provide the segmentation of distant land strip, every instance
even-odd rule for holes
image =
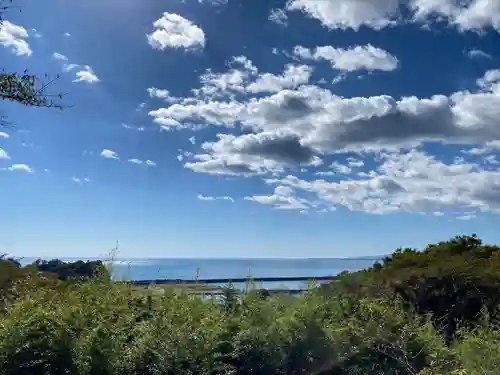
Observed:
[[[336,280],[339,276],[316,276],[314,277],[260,277],[256,278],[252,277],[242,278],[229,278],[207,279],[167,279],[145,280],[132,280],[127,282],[133,285],[149,285],[153,284],[160,285],[193,284],[227,284],[231,282],[234,283],[244,283],[248,281],[255,282],[291,282],[295,281],[299,282],[314,281],[327,281]]]

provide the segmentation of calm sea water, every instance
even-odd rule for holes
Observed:
[[[356,271],[371,266],[379,258],[341,259],[332,258],[318,259],[171,259],[139,259],[121,259],[108,262],[109,269],[111,270],[113,279],[118,280],[187,279],[193,279],[197,277],[205,279],[216,278],[276,277],[309,277],[335,275],[345,270],[350,271]],[[259,287],[283,287],[292,288],[303,287],[299,283],[289,282],[285,283],[270,283],[258,284]],[[29,263],[35,259],[23,259],[23,263]],[[67,258],[62,260],[76,260]]]

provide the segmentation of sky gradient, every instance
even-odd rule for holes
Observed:
[[[456,235],[476,233],[486,241],[499,243],[500,178],[500,0],[474,0],[460,6],[446,0],[294,0],[290,1],[196,0],[91,0],[76,2],[55,0],[23,4],[22,12],[9,10],[0,29],[0,59],[5,70],[61,77],[50,89],[63,93],[64,110],[24,107],[15,103],[0,102],[0,111],[14,125],[0,129],[0,252],[21,256],[90,257],[106,255],[120,241],[120,257],[343,257],[385,254],[400,246],[421,246]]]

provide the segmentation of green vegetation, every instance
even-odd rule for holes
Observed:
[[[475,235],[430,245],[422,251],[401,249],[369,269],[353,273],[344,273],[339,281],[314,289],[302,296],[271,295],[250,291],[240,299],[229,289],[221,298],[203,299],[192,294],[165,288],[162,294],[141,295],[128,283],[113,283],[101,266],[62,265],[56,261],[21,267],[12,260],[0,260],[0,275],[11,275],[1,285],[3,303],[0,315],[0,374],[73,374],[77,375],[106,374],[154,375],[167,374],[313,374],[324,375],[371,374],[472,375],[497,374],[500,363],[500,334],[497,321],[499,280],[500,274],[500,247],[483,245]],[[84,278],[74,270],[92,269]]]

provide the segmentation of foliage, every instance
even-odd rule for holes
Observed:
[[[480,312],[484,307],[493,317],[500,298],[500,247],[485,245],[476,235],[470,236],[458,236],[450,240],[428,245],[422,252],[414,249],[398,249],[390,256],[385,258],[382,263],[372,268],[369,272],[365,272],[362,283],[364,287],[375,286],[379,291],[388,290],[403,298],[412,309],[422,314],[431,314],[434,324],[444,333],[447,340],[451,340],[457,328],[458,322],[474,323],[480,316]]]
[[[102,261],[86,261],[64,262],[58,259],[54,259],[49,261],[45,261],[40,259],[33,263],[37,270],[42,272],[55,274],[60,280],[66,280],[74,278],[89,278],[99,276],[109,279],[110,277],[108,272]]]
[[[221,298],[206,299],[168,289],[158,297],[148,288],[138,296],[137,288],[125,283],[115,283],[96,272],[79,282],[62,281],[69,270],[81,269],[76,266],[68,267],[60,261],[38,262],[55,271],[52,283],[41,283],[40,277],[51,273],[37,270],[37,266],[19,267],[9,260],[2,260],[0,276],[6,268],[19,277],[15,290],[0,313],[0,374],[145,375],[195,374],[208,375],[236,374],[241,375],[352,375],[356,374],[387,375],[473,375],[496,374],[500,365],[500,332],[497,328],[496,308],[483,301],[479,313],[470,321],[457,319],[459,311],[446,307],[456,317],[454,337],[443,336],[430,301],[432,293],[423,289],[423,284],[440,297],[453,290],[431,278],[447,281],[455,266],[458,281],[454,298],[467,306],[468,299],[457,292],[466,287],[490,287],[494,279],[496,248],[482,245],[473,237],[460,237],[428,247],[423,251],[399,250],[375,267],[362,272],[342,275],[341,280],[327,287],[316,288],[301,296],[264,294],[250,289],[240,298],[230,284]],[[486,278],[481,279],[477,273],[480,265],[484,267]],[[373,284],[387,289],[375,293]],[[410,290],[416,290],[414,300],[408,297]],[[399,292],[394,286],[406,286]],[[452,264],[446,267],[445,257]]]
[[[23,74],[13,73],[9,73],[2,71],[0,73],[0,100],[7,100],[17,102],[24,105],[36,107],[53,107],[62,109],[62,105],[54,101],[52,97],[62,99],[62,94],[51,95],[47,93],[48,87],[54,83],[59,77],[49,80],[47,75],[45,77],[48,81],[42,84],[39,84],[39,78],[35,75],[29,74],[25,70]]]

